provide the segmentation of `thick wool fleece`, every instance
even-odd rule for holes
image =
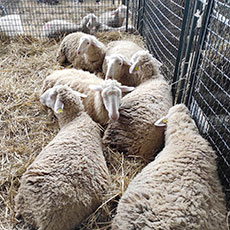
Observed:
[[[189,116],[188,111],[184,105],[176,105],[169,111],[167,128],[166,133],[166,145],[153,162],[149,163],[131,182],[121,199],[118,205],[117,212],[112,224],[112,230],[172,230],[227,230],[226,221],[226,213],[224,197],[217,174],[215,158],[215,153],[209,145],[207,141],[200,136],[194,122]]]
[[[108,186],[109,180],[109,174],[103,154],[99,128],[95,122],[83,111],[83,105],[80,106],[81,110],[80,112],[76,103],[71,103],[67,106],[65,103],[65,98],[61,97],[65,105],[63,114],[57,115],[61,129],[57,135],[42,151],[28,168],[21,179],[21,184],[15,200],[17,214],[21,214],[25,221],[36,226],[41,230],[72,230],[85,218],[93,212],[102,203],[102,197]]]
[[[172,105],[172,99],[169,84],[164,80],[163,76],[159,75],[158,78],[146,81],[140,85],[132,92],[128,94],[121,99],[121,103],[119,111],[120,113],[120,117],[118,121],[114,122],[109,122],[108,126],[105,131],[103,139],[103,144],[113,147],[122,152],[125,152],[130,155],[140,156],[147,159],[149,158],[153,158],[163,143],[163,129],[154,126],[154,122],[161,117],[166,115],[169,109]]]
[[[104,106],[100,92],[96,92],[92,90],[89,89],[89,85],[99,85],[103,84],[104,80],[95,76],[95,75],[85,71],[73,69],[65,69],[63,70],[59,70],[55,71],[48,76],[47,77],[43,83],[42,92],[43,93],[48,89],[56,85],[66,84],[67,85],[73,89],[81,93],[83,93],[87,95],[87,97],[82,100],[85,108],[85,111],[90,115],[93,120],[101,124],[102,125],[106,124],[109,118],[108,119],[108,114]]]

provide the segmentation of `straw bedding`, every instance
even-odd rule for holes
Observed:
[[[15,219],[14,204],[14,198],[17,193],[21,176],[34,159],[40,152],[58,132],[58,128],[57,121],[52,112],[52,111],[42,106],[39,100],[40,91],[42,83],[46,76],[54,70],[63,69],[55,60],[57,49],[60,43],[56,41],[41,40],[30,37],[20,37],[14,40],[4,40],[0,41],[0,130],[1,137],[0,148],[0,161],[1,165],[0,172],[0,229],[12,229],[29,230],[31,226],[27,226],[22,220]],[[104,152],[113,181],[112,186],[105,197],[102,205],[86,220],[81,225],[78,229],[109,229],[111,220],[115,212],[118,200],[125,190],[130,180],[147,164],[143,160],[138,158],[126,157],[121,153],[105,148]],[[117,32],[108,32],[106,33],[99,33],[96,35],[100,40],[106,44],[111,40],[126,39],[134,41],[139,45],[144,46],[144,42],[140,36]],[[66,68],[72,67],[68,65]]]

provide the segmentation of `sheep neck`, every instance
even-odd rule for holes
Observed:
[[[93,46],[90,46],[88,49],[86,54],[88,59],[90,62],[94,62],[98,61],[98,60],[101,55],[100,56],[101,52],[101,49],[97,47]]]

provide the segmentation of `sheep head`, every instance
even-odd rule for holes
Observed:
[[[71,108],[73,104],[80,110],[83,110],[83,107],[80,97],[86,97],[86,95],[73,90],[69,87],[64,85],[59,85],[48,89],[41,95],[40,100],[42,104],[52,109],[55,113],[55,114],[59,114],[63,112],[64,107],[65,103],[66,105],[70,105]]]
[[[107,69],[105,75],[105,79],[115,79],[119,80],[119,79],[126,71],[126,70],[130,68],[131,64],[123,55],[113,54],[114,55],[107,56],[104,61],[105,61]]]
[[[145,69],[149,67],[152,71],[154,75],[157,75],[159,73],[159,69],[162,65],[163,64],[156,59],[157,58],[152,57],[152,56],[148,51],[144,50],[140,50],[133,54],[133,55],[130,62],[131,62],[131,65],[129,69],[129,73],[132,74],[139,71],[142,66],[142,69]]]
[[[122,96],[122,92],[129,92],[134,90],[135,88],[133,87],[123,86],[118,82],[115,80],[107,79],[109,80],[105,80],[101,85],[90,85],[89,88],[96,91],[99,91],[101,94],[104,106],[108,113],[109,119],[115,121],[119,119],[119,111],[120,101]]]

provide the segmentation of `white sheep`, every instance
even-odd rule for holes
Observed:
[[[127,10],[127,6],[123,5],[120,5],[116,10],[108,12],[106,12],[99,16],[98,21],[98,25],[96,26],[101,26],[99,25],[104,24],[111,27],[119,27],[124,26],[126,20]],[[132,14],[130,13],[132,12],[128,11],[129,16]]]
[[[227,230],[226,217],[226,212],[224,196],[217,173],[216,162],[216,154],[205,139],[201,137],[195,124],[191,118],[188,110],[184,105],[180,104],[175,106],[170,109],[166,117],[157,121],[156,125],[162,124],[164,126],[167,121],[167,126],[165,134],[165,147],[157,156],[154,161],[148,164],[130,183],[127,189],[120,200],[117,209],[117,213],[112,224],[112,230],[137,230],[141,229],[150,230],[172,229],[203,230]]]
[[[76,90],[87,95],[87,98],[83,98],[83,102],[86,112],[91,116],[93,120],[103,125],[107,124],[108,119],[113,120],[117,120],[119,117],[119,109],[122,92],[129,92],[135,89],[132,87],[123,86],[115,80],[104,80],[88,72],[80,70],[72,69],[56,70],[48,76],[44,81],[42,89],[42,93],[55,85],[66,84],[75,90]]]
[[[102,69],[102,64],[104,59],[106,47],[103,43],[98,40],[95,36],[86,34],[88,35],[86,35],[80,38],[79,43],[79,45],[77,49],[77,55],[83,55],[84,59],[84,65],[83,69],[87,70],[91,72],[97,71],[101,71]]]
[[[151,79],[144,82],[137,87],[136,87],[134,91],[126,95],[121,99],[121,103],[119,111],[120,115],[119,119],[115,122],[109,122],[109,123],[104,133],[103,143],[129,155],[133,155],[142,157],[148,160],[154,158],[157,152],[163,143],[163,130],[154,126],[154,121],[167,114],[168,111],[172,104],[171,88],[162,75],[158,74]]]
[[[97,18],[94,14],[90,13],[82,18],[80,24],[76,24],[65,20],[53,20],[49,21],[43,25],[41,36],[42,37],[55,38],[58,36],[68,35],[69,34],[74,32],[78,32],[91,33],[92,28],[96,26],[96,22]]]
[[[107,24],[98,23],[98,25],[94,28],[93,32],[105,32],[112,31],[127,32],[133,34],[138,35],[139,33],[135,27],[131,25],[128,25],[128,26],[126,29],[126,25],[120,27],[116,27],[116,28],[106,25]]]
[[[1,17],[0,18],[0,36],[14,37],[19,35],[23,35],[24,34],[24,30],[22,25],[22,21],[21,20],[20,15],[14,14],[12,15],[8,15]]]
[[[80,99],[82,95],[65,86],[59,86],[50,89],[41,96],[41,102],[45,105],[47,105],[53,109],[58,119],[60,130],[56,136],[42,151],[28,168],[21,178],[21,183],[15,201],[17,216],[22,216],[24,220],[30,224],[37,226],[39,230],[61,230],[59,229],[71,230],[75,228],[80,222],[88,216],[101,204],[103,195],[108,187],[110,180],[108,170],[103,154],[99,127],[86,113]]]
[[[139,46],[135,43],[131,41],[125,40],[121,40],[117,41],[113,41],[108,44],[107,47],[103,64],[102,68],[105,75],[105,79],[115,79],[125,85],[134,85],[134,75],[129,73],[129,69],[131,65],[131,62],[130,62],[132,55],[138,51],[143,50],[143,48]]]
[[[130,61],[131,63],[131,65],[129,71],[130,74],[134,74],[133,78],[131,79],[134,86],[137,86],[143,82],[152,78],[160,72],[159,68],[162,66],[162,63],[161,63],[148,52],[150,51],[144,50],[140,50],[133,54],[133,55]]]
[[[57,52],[57,61],[58,61],[60,65],[62,65],[67,62],[67,63],[71,63],[74,68],[86,70],[92,72],[101,70],[105,54],[105,49],[106,49],[105,45],[98,40],[95,36],[86,34],[81,32],[75,32],[77,33],[73,33],[66,36],[61,43]]]

